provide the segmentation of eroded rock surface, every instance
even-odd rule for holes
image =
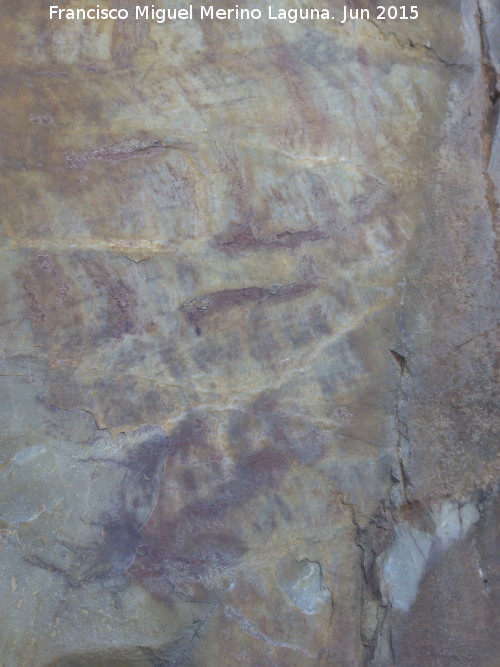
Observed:
[[[499,0],[429,0],[419,4],[419,21],[376,21],[374,1],[357,3],[372,12],[371,20],[338,22],[151,21],[49,22],[46,2],[0,0],[2,140],[1,284],[0,663],[6,667],[317,666],[494,666],[499,656],[500,577],[498,555],[498,201],[500,189],[500,135],[498,131]]]

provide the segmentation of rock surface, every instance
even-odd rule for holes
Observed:
[[[500,596],[498,466],[498,202],[500,190],[500,134],[497,130],[500,0],[426,0],[417,21],[376,21],[376,2],[360,2],[372,18],[358,21],[181,21],[160,25],[151,21],[49,21],[46,2],[0,0],[2,117],[1,307],[0,664],[4,667],[291,666],[492,666],[498,664]]]

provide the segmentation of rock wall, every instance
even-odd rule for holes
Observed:
[[[356,4],[371,13],[365,20],[233,21],[49,21],[48,3],[37,0],[0,0],[2,209],[0,217],[1,382],[0,527],[0,664],[5,667],[210,667],[493,666],[498,664],[500,589],[498,476],[498,253],[500,5],[500,0],[428,0],[419,4],[418,21],[376,20],[376,1]],[[342,7],[327,0],[322,6],[341,13]]]

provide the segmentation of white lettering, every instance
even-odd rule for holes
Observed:
[[[135,17],[137,21],[139,18],[143,18],[148,19],[149,17],[149,6],[145,6],[141,7],[136,5],[136,8]]]
[[[299,20],[330,20],[330,10],[326,9],[321,10],[312,8],[291,8],[287,10],[282,8],[278,9],[276,15],[273,9],[269,4],[268,9],[268,18],[271,20],[285,20],[292,24],[296,23]]]
[[[161,9],[156,9],[155,16],[155,21],[160,24],[164,23],[166,19],[166,9],[164,8],[159,8]]]
[[[218,8],[214,10],[214,6],[201,6],[200,7],[200,19],[208,18],[213,20],[215,18],[221,20],[251,20],[249,19],[257,20],[262,17],[262,11],[259,9],[253,8],[255,9],[240,8],[238,4],[234,7],[226,9],[222,8]]]

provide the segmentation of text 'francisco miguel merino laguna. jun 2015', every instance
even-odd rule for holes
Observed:
[[[418,19],[419,14],[417,5],[379,5],[372,9],[351,8],[347,5],[339,6],[336,10],[318,7],[283,8],[277,5],[267,5],[265,9],[246,7],[242,7],[237,4],[230,8],[224,8],[213,5],[189,5],[182,7],[157,7],[153,5],[136,5],[134,9],[106,7],[97,4],[83,8],[68,8],[52,5],[48,8],[50,20],[125,20],[129,19],[153,21],[160,24],[170,21],[203,20],[223,20],[252,21],[264,19],[295,23],[302,20],[334,20],[342,24],[352,20],[410,20]]]

